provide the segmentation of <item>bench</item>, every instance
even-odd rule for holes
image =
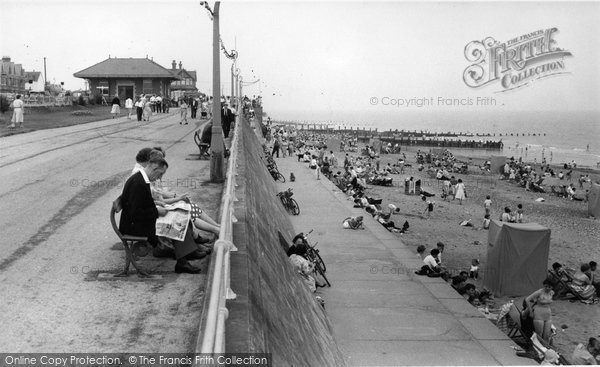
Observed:
[[[122,210],[121,195],[112,204],[110,214],[110,218],[113,229],[123,244],[126,254],[126,261],[124,271],[115,275],[114,277],[127,277],[130,264],[132,264],[137,271],[140,277],[152,277],[137,265],[136,260],[136,255],[145,256],[140,249],[138,253],[139,243],[147,242],[148,238],[146,237],[126,235],[121,233],[116,223],[115,215]]]
[[[205,159],[209,160],[210,156],[209,150],[210,146],[210,145],[201,141],[200,130],[199,130],[195,132],[194,137],[194,141],[198,147],[199,149],[199,158],[200,160]]]

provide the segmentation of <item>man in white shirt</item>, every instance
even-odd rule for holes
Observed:
[[[19,123],[19,127],[22,128],[23,126],[24,106],[24,102],[20,99],[22,95],[16,95],[16,99],[12,102],[13,111],[13,115],[11,121],[12,124],[8,127],[11,128],[16,128],[15,123]]]
[[[161,113],[162,111],[162,102],[163,100],[161,96],[159,95],[158,97],[157,95],[155,100],[156,106],[156,111],[157,113]]]
[[[150,98],[151,109],[153,113],[156,112],[156,96],[154,95],[153,94]]]

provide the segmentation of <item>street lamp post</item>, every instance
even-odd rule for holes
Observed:
[[[213,112],[213,122],[211,142],[210,177],[211,182],[222,182],[225,180],[224,165],[224,146],[222,125],[221,116],[221,103],[220,80],[220,42],[219,19],[219,13],[220,1],[216,1],[212,12],[205,1],[200,3],[211,13],[213,20],[213,104],[212,108]]]

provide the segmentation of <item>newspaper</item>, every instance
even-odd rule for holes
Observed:
[[[164,208],[168,210],[167,214],[158,218],[156,222],[156,235],[161,236],[178,241],[183,241],[191,218],[191,205],[182,201],[176,203],[164,206]]]

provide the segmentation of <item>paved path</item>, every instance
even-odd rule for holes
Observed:
[[[389,232],[370,218],[365,218],[365,230],[342,229],[342,220],[349,216],[366,214],[363,209],[352,208],[353,203],[327,179],[316,180],[314,172],[294,157],[276,159],[279,169],[288,180],[290,171],[296,175],[296,182],[277,184],[280,189],[292,187],[302,213],[291,220],[297,233],[315,229],[309,239],[312,244],[316,242],[327,265],[327,275],[333,286],[319,291],[326,300],[326,309],[334,328],[335,336],[350,365],[511,365],[536,364],[531,360],[517,357],[511,347],[514,343],[440,278],[419,277],[413,271],[421,267],[422,261],[402,244],[397,235]]]
[[[0,169],[3,175],[0,190],[0,225],[2,232],[0,239],[0,315],[3,331],[0,335],[0,352],[159,352],[189,352],[194,346],[202,302],[206,262],[202,260],[203,275],[174,274],[174,260],[153,258],[151,254],[140,262],[145,269],[164,275],[162,281],[122,281],[96,282],[95,275],[99,272],[117,272],[123,265],[124,251],[110,224],[109,211],[113,200],[119,195],[135,161],[137,150],[149,146],[165,147],[170,166],[162,181],[177,193],[186,192],[213,215],[217,213],[222,186],[209,183],[208,160],[197,161],[198,149],[193,141],[194,121],[189,125],[179,125],[179,114],[158,114],[147,124],[121,118],[0,138]]]

